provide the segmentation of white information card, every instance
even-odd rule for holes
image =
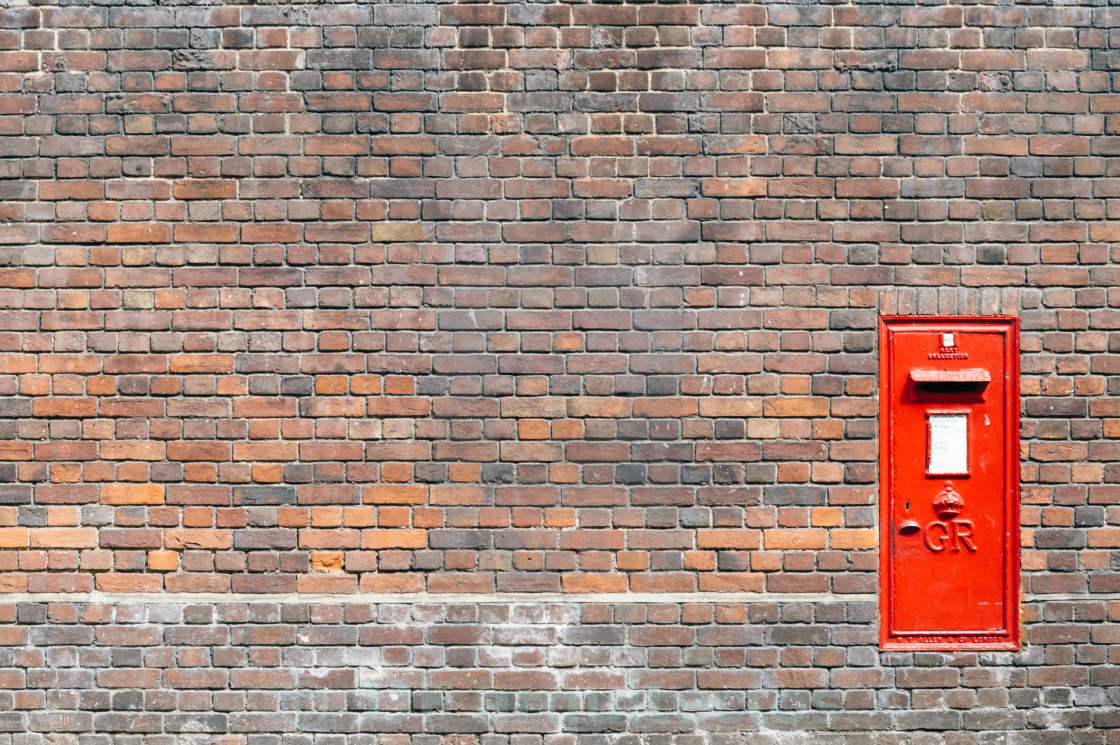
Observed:
[[[967,414],[929,414],[929,445],[927,474],[932,475],[968,474],[968,449]]]

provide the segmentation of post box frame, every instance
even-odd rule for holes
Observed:
[[[1019,319],[1006,316],[888,316],[879,317],[879,368],[880,566],[880,647],[885,650],[1017,650],[1020,645],[1020,493],[1019,413],[1020,405],[1019,365]],[[1002,333],[1005,338],[1003,361],[1003,481],[1005,488],[1003,507],[1003,628],[994,631],[896,631],[892,614],[894,583],[893,555],[896,533],[894,505],[894,439],[891,392],[892,374],[895,370],[893,334],[902,329],[913,332],[926,330],[937,333],[965,333],[982,329],[989,333]],[[928,401],[929,413],[967,411],[967,398],[962,398],[959,406],[947,395],[943,401],[939,395],[936,401]],[[972,431],[974,423],[970,414],[968,420],[968,457],[971,464],[976,446]]]

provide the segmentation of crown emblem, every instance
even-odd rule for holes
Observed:
[[[935,497],[932,503],[934,510],[940,517],[948,519],[954,517],[961,512],[964,506],[964,501],[962,496],[953,489],[951,482],[946,481],[943,488]]]

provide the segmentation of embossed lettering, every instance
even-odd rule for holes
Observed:
[[[926,528],[924,532],[924,540],[927,548],[936,553],[939,553],[945,549],[949,541],[949,530],[947,524],[939,521],[932,521]],[[934,534],[935,528],[939,530],[941,534],[934,538]]]
[[[974,524],[968,520],[958,519],[952,521],[952,551],[956,552],[959,551],[958,543],[962,545],[970,552],[975,552],[978,550],[971,540]]]
[[[924,528],[923,537],[926,547],[934,553],[940,553],[948,548],[951,552],[959,553],[962,546],[969,552],[976,552],[977,548],[973,541],[974,537],[973,531],[975,526],[970,520],[956,519],[947,522],[939,521],[932,521]]]

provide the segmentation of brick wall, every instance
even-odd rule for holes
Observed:
[[[1120,514],[1117,254],[1120,10],[1089,5],[596,3],[476,3],[51,5],[10,1],[0,11],[0,582],[0,725],[0,745],[135,743],[470,745],[793,742],[1119,743]],[[880,653],[876,646],[876,322],[882,313],[1008,314],[1022,319],[1024,649],[1016,654]]]

